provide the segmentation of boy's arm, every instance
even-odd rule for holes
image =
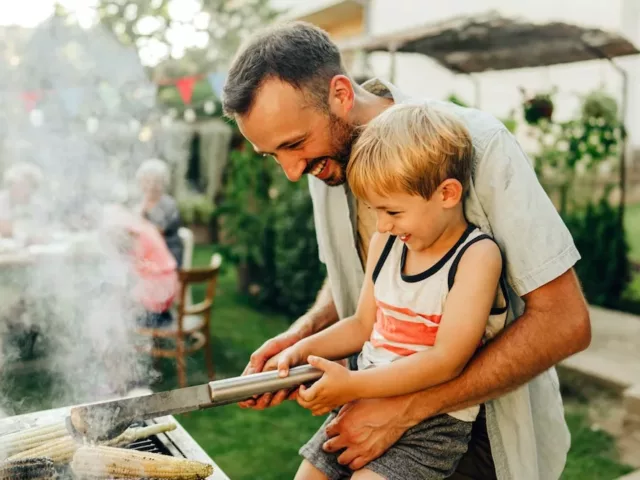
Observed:
[[[428,350],[411,355],[387,365],[363,371],[352,372],[352,390],[356,398],[375,398],[396,396],[417,392],[452,379],[459,375],[480,344],[494,300],[502,268],[502,260],[499,248],[493,241],[487,239],[470,246],[461,259],[456,274],[454,283],[447,297],[442,318],[434,346]]]
[[[289,366],[306,362],[309,355],[317,356],[332,360],[338,360],[358,352],[370,337],[376,315],[376,310],[372,274],[389,235],[374,234],[371,240],[368,254],[364,280],[359,299],[356,313],[352,316],[338,322],[328,328],[306,338],[297,343],[282,353],[277,362],[281,375],[285,375]]]

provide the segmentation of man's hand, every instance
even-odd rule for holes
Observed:
[[[338,415],[326,428],[326,432],[330,439],[326,441],[323,447],[326,452],[337,452],[344,449],[338,458],[338,462],[354,470],[358,470],[387,451],[413,424],[408,422],[405,417],[405,412],[410,403],[403,397],[394,397],[383,399],[371,399],[359,400],[344,406]]]
[[[298,403],[303,407],[310,410],[314,416],[323,415],[331,411],[336,408],[346,404],[355,398],[351,385],[352,372],[338,363],[322,358],[314,356],[308,356],[308,364],[323,371],[323,376],[308,389],[301,385],[298,395]]]
[[[245,375],[262,372],[268,361],[270,369],[275,369],[277,363],[274,361],[270,363],[269,360],[281,353],[284,350],[301,340],[303,336],[298,330],[289,330],[267,341],[251,355],[250,360],[243,373]],[[262,410],[269,407],[276,406],[280,404],[290,397],[295,398],[297,392],[297,388],[293,393],[289,390],[282,390],[274,394],[268,393],[245,401],[238,404],[241,408],[252,408],[258,410]]]

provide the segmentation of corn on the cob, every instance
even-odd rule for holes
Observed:
[[[82,444],[78,442],[68,434],[67,436],[44,443],[32,449],[20,452],[10,457],[9,460],[15,460],[27,458],[42,457],[47,457],[57,464],[66,463],[70,462],[74,454]],[[177,424],[171,423],[155,424],[150,426],[138,428],[130,428],[122,434],[114,439],[104,442],[104,445],[113,446],[124,446],[144,438],[174,430]]]
[[[39,427],[34,427],[0,437],[0,458],[6,458],[15,454],[38,446],[49,441],[68,435],[68,431],[64,422]]]
[[[77,450],[71,464],[71,468],[76,476],[81,477],[123,478],[140,478],[194,480],[205,479],[213,473],[213,466],[204,463],[158,454],[135,451],[103,446],[92,447],[83,446]]]
[[[51,459],[45,458],[32,458],[5,462],[0,464],[0,480],[52,480],[55,476],[55,471]]]

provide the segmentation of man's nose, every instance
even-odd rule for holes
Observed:
[[[295,182],[299,181],[304,173],[307,166],[307,162],[303,159],[290,156],[285,156],[279,155],[278,160],[286,176],[290,181]]]

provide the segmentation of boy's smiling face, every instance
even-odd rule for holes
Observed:
[[[457,207],[462,205],[460,195],[462,188],[457,180],[447,179],[441,184],[433,195],[428,200],[421,196],[402,192],[396,192],[383,195],[372,191],[366,200],[367,205],[376,211],[377,219],[377,230],[381,233],[388,233],[397,237],[406,244],[409,249],[417,251],[423,250],[431,246],[440,236],[451,222],[453,215],[457,215]]]

